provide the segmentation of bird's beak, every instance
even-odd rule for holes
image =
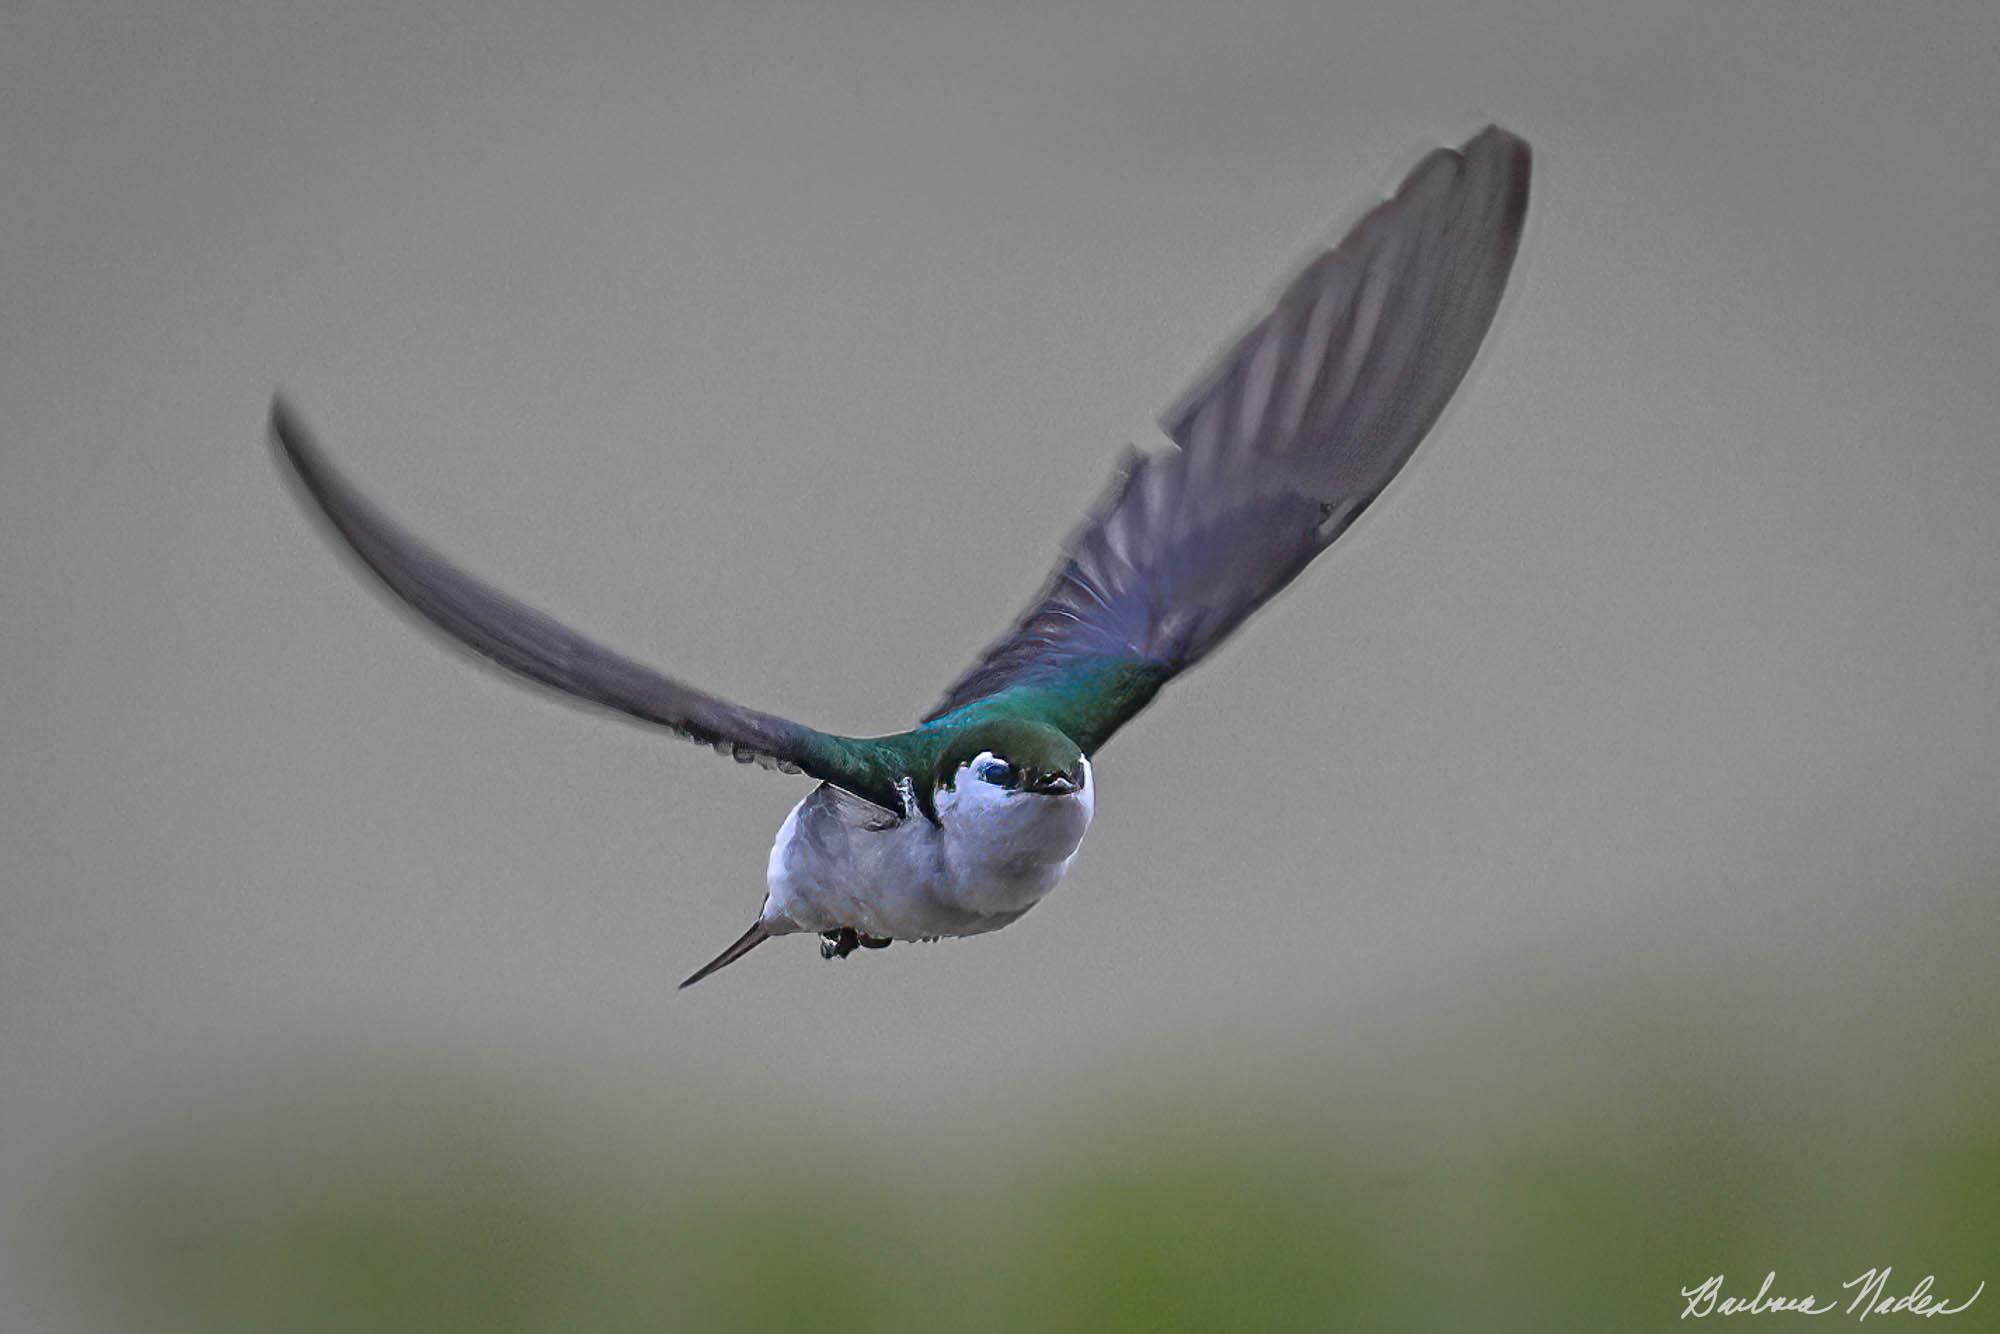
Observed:
[[[1064,774],[1053,774],[1045,777],[1031,787],[1031,791],[1043,795],[1067,795],[1076,791],[1078,785]]]

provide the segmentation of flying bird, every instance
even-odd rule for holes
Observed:
[[[388,590],[441,631],[503,668],[574,699],[663,728],[739,760],[820,780],[784,820],[768,859],[766,899],[748,931],[680,984],[689,987],[776,936],[814,932],[827,959],[907,941],[986,934],[1019,919],[1061,881],[1092,821],[1096,753],[1171,680],[1196,664],[1342,534],[1402,468],[1465,375],[1497,309],[1518,245],[1527,206],[1531,151],[1521,138],[1491,126],[1458,149],[1435,149],[1333,246],[1313,258],[1160,423],[1175,447],[1128,453],[1111,485],[1069,540],[1050,578],[1026,609],[911,729],[869,738],[833,734],[712,695],[605,648],[459,570],[385,517],[334,469],[298,415],[281,396],[271,406],[271,438],[327,521]]]

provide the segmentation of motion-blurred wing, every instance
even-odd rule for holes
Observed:
[[[336,472],[293,410],[281,399],[274,401],[271,420],[272,439],[330,525],[390,592],[439,630],[499,666],[574,699],[660,726],[738,760],[791,772],[805,772],[896,811],[900,806],[892,770],[866,741],[823,733],[789,720],[745,708],[683,684],[610,651],[462,572],[388,520]]]
[[[1492,126],[1458,150],[1435,150],[1416,165],[1392,197],[1372,209],[1335,247],[1314,259],[1162,424],[1179,448],[1132,456],[1102,502],[1073,537],[1049,584],[1010,631],[955,683],[925,722],[983,702],[1037,712],[1092,752],[1144,706],[1167,680],[1201,659],[1347,529],[1405,463],[1463,378],[1493,318],[1517,248],[1527,205],[1530,153],[1526,142]]]

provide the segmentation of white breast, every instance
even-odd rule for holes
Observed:
[[[838,837],[829,836],[826,821],[808,818],[809,798],[789,816],[775,841],[770,861],[764,920],[776,930],[829,931],[851,926],[867,934],[901,939],[978,934],[1008,924],[1052,890],[1077,852],[1094,810],[1094,780],[1086,761],[1084,786],[1076,793],[1057,796],[1002,790],[979,780],[966,767],[935,794],[940,827],[917,815],[882,831],[843,827]],[[811,838],[801,832],[802,817],[815,833]]]

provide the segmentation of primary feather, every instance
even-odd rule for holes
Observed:
[[[338,474],[295,412],[279,397],[272,406],[271,437],[329,524],[390,593],[453,639],[506,670],[577,700],[656,725],[738,760],[819,777],[894,809],[898,805],[895,765],[870,742],[828,734],[784,718],[740,706],[648,668],[602,646],[465,573],[389,520]]]
[[[1525,141],[1492,126],[1458,150],[1440,149],[1423,158],[1397,190],[1288,284],[1268,314],[1245,333],[1162,423],[1179,448],[1130,456],[1105,497],[1072,538],[1050,582],[1009,631],[949,688],[924,722],[1010,713],[1046,718],[1092,752],[1149,702],[1166,680],[1196,664],[1346,530],[1407,461],[1467,371],[1499,304],[1525,217],[1531,156]]]

